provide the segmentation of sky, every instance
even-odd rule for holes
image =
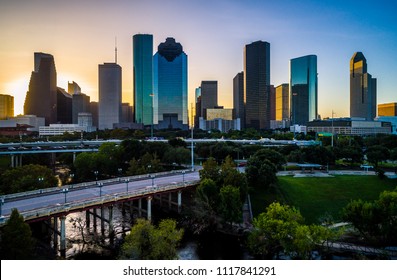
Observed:
[[[107,62],[114,62],[115,40],[117,36],[118,62],[122,68],[123,102],[132,102],[133,87],[132,76],[132,35],[137,34],[154,34],[154,54],[157,50],[157,46],[168,37],[173,37],[181,44],[188,57],[188,78],[189,110],[194,101],[194,92],[203,80],[218,80],[218,104],[227,108],[233,108],[233,79],[237,73],[243,71],[243,50],[245,45],[260,40],[270,42],[271,72],[270,82],[275,86],[289,82],[289,59],[312,54],[317,55],[318,63],[318,112],[323,117],[329,117],[334,110],[334,117],[349,117],[349,62],[355,52],[362,51],[367,60],[368,71],[377,81],[377,103],[397,102],[397,91],[393,83],[397,80],[397,2],[388,0],[369,1],[331,0],[316,1],[312,0],[184,0],[36,0],[0,0],[0,94],[14,95],[15,114],[22,114],[24,101],[34,63],[34,52],[45,52],[54,56],[57,73],[58,86],[67,89],[67,81],[75,81],[80,85],[82,92],[88,94],[93,102],[98,100],[98,65]]]

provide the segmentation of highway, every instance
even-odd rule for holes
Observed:
[[[3,196],[2,210],[1,215],[7,218],[10,214],[13,208],[17,208],[20,213],[28,212],[55,206],[68,206],[81,203],[87,201],[104,198],[109,196],[113,197],[121,195],[125,195],[144,190],[149,192],[152,190],[154,191],[161,186],[185,183],[191,182],[199,180],[199,175],[198,171],[191,172],[189,171],[182,171],[178,173],[139,176],[131,177],[124,177],[116,179],[111,182],[107,181],[89,182],[77,186],[69,185],[49,190],[44,190],[13,195]],[[127,180],[130,179],[128,183],[128,194],[127,193]],[[69,191],[65,192],[66,188]]]

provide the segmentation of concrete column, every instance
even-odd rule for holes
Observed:
[[[113,218],[113,207],[112,205],[108,207],[109,215],[109,232],[110,244],[113,244],[114,239],[114,235]]]
[[[105,228],[104,213],[104,208],[105,207],[101,206],[101,218],[100,216],[101,224],[101,232],[103,236],[105,232]]]
[[[20,166],[24,165],[23,164],[22,160],[23,156],[21,153],[19,157],[20,157]]]
[[[73,164],[75,162],[76,156],[76,152],[73,152]]]
[[[54,251],[57,251],[58,249],[58,219],[59,218],[55,217],[52,219],[54,220],[53,227],[54,228],[53,235],[54,235],[53,237]]]
[[[159,196],[160,208],[162,205],[162,195],[160,192]]]
[[[89,232],[90,228],[90,213],[88,209],[86,212],[86,221],[87,229]]]
[[[96,208],[93,208],[93,226],[94,234],[97,234],[97,217]]]
[[[11,166],[12,168],[15,167],[14,160],[15,156],[13,155],[11,155]]]
[[[138,201],[138,216],[141,217],[142,215],[142,201],[141,197]]]
[[[170,191],[168,200],[169,208],[171,211],[172,203],[172,194]]]
[[[60,251],[61,257],[66,257],[66,228],[65,224],[66,216],[61,216],[60,219],[61,222],[60,227],[61,236],[60,237]]]
[[[180,213],[182,208],[182,191],[178,191],[178,213]]]
[[[152,198],[150,195],[147,199],[147,218],[150,222],[151,221],[152,215],[151,208],[151,204]]]

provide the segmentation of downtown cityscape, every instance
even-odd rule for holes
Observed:
[[[352,260],[397,260],[397,96],[393,83],[397,76],[396,55],[397,23],[392,12],[397,6],[388,2],[376,7],[366,1],[326,1],[320,4],[315,1],[249,1],[155,1],[73,1],[67,4],[60,1],[6,1],[0,7],[0,35],[5,39],[0,48],[0,243],[2,260],[98,260]],[[216,276],[237,275],[242,272],[218,268]],[[135,275],[136,270],[126,269],[124,275]],[[266,267],[266,276],[276,270]],[[253,276],[252,267],[243,271]]]

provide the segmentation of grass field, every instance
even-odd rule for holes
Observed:
[[[254,217],[263,211],[264,213],[266,206],[275,201],[288,204],[299,209],[308,224],[314,223],[318,223],[320,218],[326,214],[331,215],[336,222],[340,220],[340,210],[352,200],[360,199],[368,201],[372,201],[378,198],[380,193],[385,190],[394,190],[397,185],[397,180],[385,179],[381,180],[376,176],[353,176],[345,175],[343,176],[337,176],[330,178],[317,178],[313,177],[301,178],[295,178],[290,176],[282,177],[278,177],[278,187],[270,191],[257,190],[251,193],[251,199]]]

